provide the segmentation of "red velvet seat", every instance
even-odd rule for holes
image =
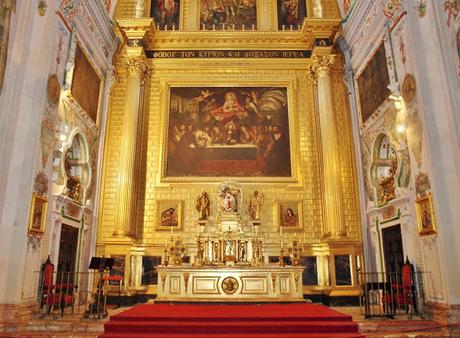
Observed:
[[[414,271],[412,265],[407,258],[406,261],[402,268],[400,276],[398,273],[395,277],[396,280],[391,280],[391,288],[390,292],[385,295],[384,299],[387,304],[400,307],[404,307],[406,314],[409,310],[409,307],[412,306],[415,313],[417,312],[415,300],[415,296]]]
[[[60,308],[61,312],[61,316],[63,316],[64,310],[67,306],[72,306],[72,312],[73,310],[74,300],[73,291],[74,287],[73,283],[55,283],[54,279],[54,266],[48,258],[43,267],[43,277],[41,301],[41,307],[46,306],[48,307],[47,310],[48,313],[56,308]]]

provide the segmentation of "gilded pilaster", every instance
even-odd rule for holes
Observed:
[[[134,218],[135,204],[135,166],[138,122],[142,105],[140,103],[142,81],[146,68],[146,62],[144,56],[132,55],[128,55],[124,61],[125,68],[127,75],[127,93],[125,101],[125,106],[123,118],[123,129],[121,137],[119,173],[118,177],[119,195],[116,228],[113,235],[122,235],[132,237],[136,235]]]
[[[346,236],[341,177],[340,166],[339,139],[334,110],[333,103],[332,87],[330,75],[330,67],[335,61],[335,55],[326,55],[322,56],[314,55],[312,65],[310,71],[314,78],[317,85],[317,102],[318,106],[322,149],[323,169],[323,196],[325,215],[325,237],[335,237]]]

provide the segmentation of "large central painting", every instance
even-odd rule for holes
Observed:
[[[234,176],[239,177],[291,177],[291,172],[287,88],[279,87],[172,87],[170,91],[169,120],[166,177],[185,177],[189,176],[208,177]]]

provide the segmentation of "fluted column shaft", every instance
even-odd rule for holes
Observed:
[[[317,83],[317,100],[318,104],[322,151],[323,167],[323,197],[325,214],[326,236],[338,237],[346,235],[345,226],[345,220],[343,208],[343,200],[339,150],[339,138],[334,110],[331,80],[330,73],[330,65],[334,63],[335,55],[328,55],[326,56],[314,56],[311,70]]]
[[[135,14],[135,19],[139,19],[144,17],[145,15],[145,0],[138,0],[136,1]]]
[[[316,18],[322,18],[323,16],[323,10],[321,2],[321,0],[314,0],[313,3],[313,17]]]
[[[135,224],[134,220],[135,208],[135,165],[138,123],[139,117],[141,90],[141,83],[146,68],[144,57],[128,57],[125,61],[126,70],[128,75],[127,82],[127,87],[123,119],[120,149],[120,161],[118,181],[119,192],[118,211],[115,235],[135,236]]]

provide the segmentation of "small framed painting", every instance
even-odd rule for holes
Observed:
[[[158,207],[157,211],[158,219],[157,226],[157,230],[167,230],[171,231],[178,230],[182,229],[182,201],[157,201]]]
[[[180,15],[180,0],[166,0],[168,1],[160,0],[152,0],[151,3],[150,15],[154,20],[155,24],[162,30],[166,29],[170,30],[175,29],[179,29]]]
[[[284,30],[299,29],[303,22],[306,16],[306,9],[307,7],[306,0],[277,0],[278,12],[278,26],[279,30]]]
[[[47,204],[48,203],[46,198],[33,192],[30,211],[28,231],[34,234],[42,235],[44,232],[46,220]]]
[[[302,201],[281,201],[283,202],[278,202],[276,210],[278,214],[277,217],[279,224],[283,231],[286,230],[294,230],[303,228],[302,205]]]
[[[419,233],[421,236],[428,235],[436,233],[436,225],[435,216],[432,199],[432,195],[428,194],[427,196],[417,199],[416,202],[417,213],[418,219]]]

